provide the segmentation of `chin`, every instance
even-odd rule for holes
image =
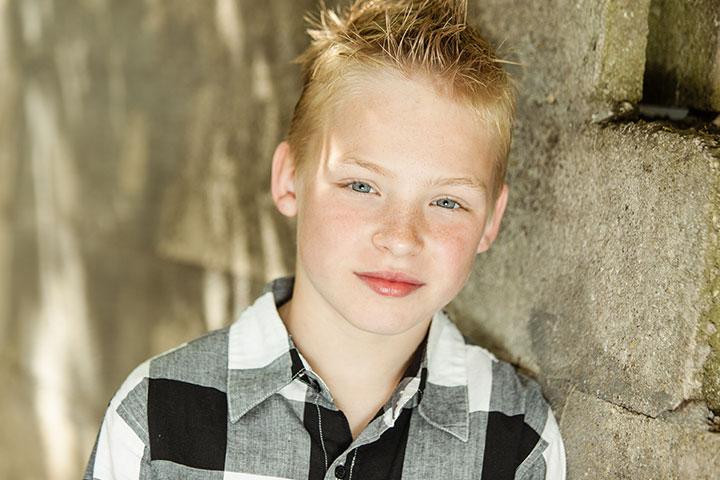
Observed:
[[[359,330],[369,333],[378,335],[389,336],[399,335],[405,333],[423,322],[414,320],[408,317],[397,317],[389,316],[387,310],[381,313],[358,312],[355,317],[351,315],[346,317],[349,323]]]
[[[393,336],[402,334],[406,332],[411,328],[407,327],[397,327],[385,325],[377,325],[375,324],[371,325],[354,323],[353,325],[358,329],[367,333],[383,336]]]

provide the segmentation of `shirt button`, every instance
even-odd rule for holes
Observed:
[[[346,470],[344,466],[342,465],[337,465],[335,469],[335,474],[336,478],[340,479],[344,479],[344,478],[346,474]]]

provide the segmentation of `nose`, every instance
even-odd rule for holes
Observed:
[[[421,250],[423,246],[423,242],[421,233],[423,220],[419,214],[412,212],[406,212],[399,214],[388,214],[384,215],[384,220],[379,228],[373,235],[372,239],[375,246],[382,251],[386,251],[395,256],[413,256],[418,254]]]

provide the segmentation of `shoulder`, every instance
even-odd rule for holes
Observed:
[[[170,450],[165,438],[185,438],[184,433],[196,428],[208,430],[208,423],[225,425],[226,407],[225,397],[227,370],[227,328],[209,333],[149,359],[143,362],[130,373],[112,398],[104,417],[87,469],[86,478],[145,478],[149,473],[149,461],[152,456],[151,451],[162,455]]]
[[[148,360],[150,378],[173,380],[216,388],[224,391],[227,379],[228,353],[228,338],[230,326],[222,329],[212,331],[172,349],[162,353]]]
[[[519,372],[517,368],[508,362],[498,359],[490,352],[466,339],[465,352],[467,371],[468,393],[471,411],[497,412],[509,417],[521,417],[523,421],[539,433],[542,429],[550,407],[542,394],[542,390],[538,382]]]
[[[520,462],[517,468],[517,478],[543,478],[560,479],[565,478],[565,453],[559,429],[551,407],[543,394],[539,383],[521,372],[513,365],[505,361],[497,359],[494,355],[466,338],[465,350],[467,361],[469,410],[486,421],[486,445],[494,445],[498,454],[516,448]]]
[[[117,408],[123,403],[140,407],[146,403],[151,383],[153,388],[160,386],[183,384],[213,388],[224,392],[226,388],[227,374],[228,326],[226,328],[209,332],[197,338],[187,342],[147,359],[135,368],[126,378],[111,400],[111,406]]]
[[[487,409],[502,412],[508,415],[533,414],[538,408],[542,409],[547,408],[548,405],[543,396],[541,388],[538,382],[519,371],[517,367],[496,357],[486,349],[477,345],[466,339],[465,352],[467,360],[468,382],[469,386],[476,386],[480,384],[489,390]]]

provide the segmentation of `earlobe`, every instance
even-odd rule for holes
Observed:
[[[274,153],[272,162],[271,185],[271,192],[273,200],[278,210],[282,214],[288,217],[294,217],[297,213],[297,201],[295,189],[295,162],[289,145],[287,141],[283,141],[277,147]]]
[[[509,188],[507,184],[503,184],[501,192],[496,201],[491,222],[486,227],[477,249],[477,254],[487,251],[495,240],[499,232],[500,225],[504,214],[507,203],[509,192]]]

